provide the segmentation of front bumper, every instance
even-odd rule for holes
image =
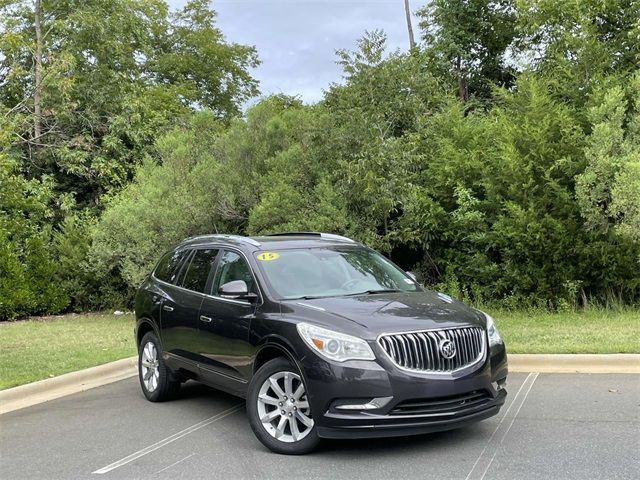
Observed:
[[[484,362],[471,372],[463,375],[416,373],[404,371],[395,366],[387,357],[376,352],[377,361],[352,361],[341,363],[328,362],[310,352],[301,361],[311,407],[319,436],[325,438],[358,438],[404,436],[459,428],[495,415],[504,403],[507,393],[504,387],[508,371],[506,353],[503,345],[491,350]],[[340,410],[336,406],[346,403],[366,403],[374,398],[385,398],[389,401],[379,408],[367,410]]]

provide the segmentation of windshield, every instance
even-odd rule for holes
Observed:
[[[356,247],[329,247],[325,248],[295,249],[266,252],[256,252],[255,257],[259,266],[271,287],[282,299],[310,298],[381,293],[391,291],[416,291],[420,288],[415,282],[383,256],[372,250]]]

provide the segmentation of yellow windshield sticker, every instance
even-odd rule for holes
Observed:
[[[264,252],[257,255],[256,258],[261,261],[270,261],[278,259],[281,256],[276,252]]]

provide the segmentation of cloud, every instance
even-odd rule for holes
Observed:
[[[341,69],[336,63],[335,49],[353,49],[366,30],[382,29],[387,33],[389,51],[408,49],[408,44],[403,2],[396,0],[218,0],[212,3],[218,14],[217,23],[229,42],[255,45],[262,63],[252,74],[260,81],[261,94],[282,93],[299,96],[306,102],[311,103],[321,99],[323,89],[328,89],[330,84],[341,80]],[[170,7],[179,8],[185,4],[186,0],[169,0]],[[414,0],[411,5],[413,10],[423,6]],[[417,35],[417,22],[414,17],[414,31]]]

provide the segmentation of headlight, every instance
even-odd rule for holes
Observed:
[[[489,342],[490,347],[492,347],[501,344],[503,342],[493,319],[491,316],[483,312],[485,316],[487,321],[486,326],[487,324],[487,331]]]
[[[303,340],[310,346],[312,350],[321,356],[334,361],[343,362],[347,360],[374,360],[375,357],[367,342],[362,339],[309,324],[305,323],[298,323],[297,328],[298,332]]]

